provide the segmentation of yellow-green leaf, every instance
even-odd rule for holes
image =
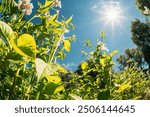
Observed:
[[[59,66],[58,71],[62,73],[68,73],[66,69],[63,67]]]
[[[58,76],[52,76],[50,75],[46,77],[48,81],[48,82],[52,82],[56,84],[60,83],[61,82],[61,78]]]
[[[118,90],[114,91],[116,92],[120,92],[119,93],[124,91],[125,90],[130,89],[132,86],[129,84],[124,84],[124,83],[120,85]]]
[[[58,17],[58,14],[54,14],[50,20],[52,21],[56,21]]]
[[[100,60],[100,64],[104,67],[106,66],[106,58],[101,58]]]
[[[36,54],[36,43],[34,39],[31,35],[27,34],[25,34],[21,35],[18,39],[17,36],[17,34],[13,33],[10,37],[10,41],[12,46],[16,52],[22,56],[26,57],[35,58]]]
[[[52,25],[56,27],[58,27],[62,24],[56,21],[54,21],[48,20],[47,23],[47,25]],[[60,29],[59,28],[59,30],[60,30]]]
[[[63,90],[64,90],[64,86],[62,85],[59,86],[55,89],[54,94],[55,94]]]
[[[81,69],[84,70],[88,68],[88,63],[87,62],[83,62],[81,65]]]
[[[83,100],[81,97],[73,94],[71,94],[71,97],[75,100]]]
[[[106,32],[101,32],[100,34],[101,38],[103,38],[104,39],[106,35]]]
[[[45,5],[45,7],[49,6],[53,4],[53,1],[50,1],[46,0]]]
[[[72,15],[65,23],[66,24],[68,24],[72,21],[73,17]]]
[[[112,58],[116,53],[117,55],[118,51],[118,50],[114,50],[111,54],[108,55]]]
[[[50,75],[50,79],[47,80],[51,80],[50,81],[54,79],[54,77],[56,78],[56,79],[55,83],[56,82],[60,81],[58,79],[60,78],[58,78],[54,76],[55,74],[58,70],[59,72],[59,67],[55,64],[49,64],[45,62],[41,59],[40,58],[36,58],[35,60],[36,68],[38,79],[38,81],[45,77],[48,78],[49,78]]]
[[[12,33],[14,34],[11,34],[9,38],[10,38],[10,42],[15,51],[22,56],[26,57],[30,57],[27,55],[18,48],[15,41],[16,41],[17,37],[18,37],[16,33]]]
[[[44,12],[48,12],[52,5],[53,5],[53,1],[46,0],[44,5],[39,9],[39,12],[43,13]],[[39,4],[40,4],[40,3],[39,2]]]
[[[36,43],[34,39],[31,35],[27,34],[24,34],[20,36],[17,41],[17,45],[20,50],[29,56],[35,58],[36,54]]]
[[[67,40],[62,41],[64,42],[64,47],[67,52],[71,51],[70,50],[70,42],[71,41]]]

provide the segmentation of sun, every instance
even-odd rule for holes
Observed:
[[[106,18],[112,22],[117,21],[119,17],[120,14],[119,13],[117,10],[118,9],[114,9],[112,8],[108,10],[106,10],[106,14],[105,18]]]
[[[113,27],[119,24],[121,24],[121,20],[122,22],[124,18],[123,13],[123,11],[120,6],[118,2],[118,4],[110,3],[108,5],[108,3],[104,5],[99,13],[100,13],[100,16],[103,21],[107,24],[112,26]]]

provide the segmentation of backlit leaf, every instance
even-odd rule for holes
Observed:
[[[69,24],[72,20],[73,16],[71,16],[65,23],[65,24]]]
[[[130,89],[132,86],[129,84],[124,84],[124,83],[120,85],[118,90],[114,91],[116,92],[120,92],[119,93],[124,91],[125,90]]]
[[[27,55],[18,48],[16,42],[17,37],[18,37],[16,33],[13,33],[10,37],[10,42],[15,51],[22,56],[26,57],[30,57]]]
[[[3,34],[8,37],[13,33],[13,30],[12,29],[7,23],[0,21],[0,33],[2,31]]]
[[[101,32],[100,35],[102,39],[104,39],[106,35],[106,32]]]
[[[81,65],[81,69],[84,70],[88,68],[88,63],[87,62],[83,62]]]
[[[106,58],[101,58],[100,61],[101,64],[104,68],[106,65]]]
[[[38,12],[43,13],[44,12],[48,12],[52,5],[53,5],[53,1],[46,0],[44,5],[38,10]],[[42,4],[38,3],[40,7],[40,5]]]
[[[42,59],[36,58],[35,60],[36,68],[38,79],[39,81],[42,77],[42,75],[46,66],[47,66],[47,62],[46,64]]]
[[[54,94],[55,94],[59,92],[64,90],[64,86],[62,85],[59,86],[55,89]]]
[[[62,41],[64,42],[64,47],[67,52],[71,51],[70,50],[70,42],[71,41],[67,40]]]
[[[56,21],[58,17],[58,14],[54,14],[50,20],[52,21]]]
[[[52,82],[56,84],[60,83],[61,82],[61,78],[58,76],[52,76],[50,75],[46,77],[48,81],[48,82]]]
[[[36,55],[36,43],[34,39],[31,35],[27,34],[24,34],[20,36],[17,41],[17,45],[20,50],[29,56],[34,58]]]
[[[49,63],[44,62],[42,59],[38,58],[35,59],[36,68],[38,79],[38,81],[45,77],[47,78],[49,82],[53,82],[57,83],[60,82],[61,79],[57,76],[54,76],[57,71],[59,71],[59,68],[60,66],[56,64],[52,63],[51,64]]]
[[[66,69],[60,66],[59,65],[58,71],[62,73],[68,73]]]
[[[12,46],[16,52],[22,56],[27,57],[35,58],[36,54],[36,43],[34,39],[31,35],[27,34],[25,34],[21,35],[18,39],[17,36],[15,33],[11,35],[10,38],[11,40],[10,41]]]
[[[111,57],[111,58],[116,54],[118,53],[118,50],[114,50],[110,55],[109,53],[109,57]]]
[[[81,97],[73,94],[71,94],[71,97],[75,100],[83,100]]]

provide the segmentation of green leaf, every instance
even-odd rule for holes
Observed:
[[[0,36],[3,40],[5,44],[6,43],[9,45],[10,49],[12,48],[10,42],[9,36],[10,38],[10,36],[13,32],[12,28],[7,24],[4,22],[0,21]]]
[[[48,20],[46,24],[48,27],[48,25],[52,25],[56,27],[58,27],[62,24],[60,22]],[[58,29],[61,30],[63,29]]]
[[[68,24],[72,21],[73,17],[72,15],[65,23],[66,24]]]
[[[106,35],[106,32],[101,32],[100,35],[102,39],[104,39]]]
[[[12,52],[8,54],[8,59],[7,57],[8,61],[15,63],[19,63],[24,64],[29,62],[30,60],[30,59],[25,58],[20,55],[16,54],[18,53]]]
[[[45,77],[46,77],[52,73],[52,68],[49,64],[45,63],[42,59],[38,58],[35,59],[36,68],[38,79],[38,81]]]
[[[58,17],[58,14],[54,14],[50,20],[52,21],[56,21]]]
[[[118,50],[114,50],[113,52],[109,54],[109,58],[110,56],[111,58],[116,54],[118,53]]]
[[[58,28],[50,28],[51,31],[55,31],[53,32],[57,34],[62,34],[63,32],[63,30]]]
[[[56,94],[57,93],[63,90],[64,90],[64,86],[63,85],[59,85],[54,83],[49,83],[45,88],[44,93],[50,95]]]
[[[63,67],[59,66],[58,69],[59,72],[64,73],[68,73],[66,69]]]
[[[81,69],[84,70],[88,68],[88,63],[87,62],[83,62],[81,65]]]
[[[81,97],[73,94],[71,94],[71,97],[75,100],[83,100]]]
[[[52,76],[50,75],[46,77],[48,81],[48,82],[52,82],[56,84],[59,84],[61,82],[61,78],[58,76]]]
[[[60,85],[54,83],[50,83],[48,84],[47,84],[45,88],[44,93],[50,95],[54,94],[55,89]]]
[[[98,100],[108,100],[110,97],[110,91],[108,90],[104,90],[100,92],[97,97]]]
[[[41,13],[48,12],[51,7],[52,7],[53,3],[53,1],[46,0],[45,3],[45,4],[37,11]],[[42,5],[40,3],[37,4]]]
[[[59,65],[54,63],[49,63],[49,64],[45,62],[41,59],[40,58],[36,58],[35,60],[37,75],[38,77],[38,81],[45,77],[50,81],[54,80],[54,81],[55,83],[59,81],[60,81],[60,77],[59,79],[58,76],[55,76],[56,72],[65,72],[65,69],[61,69],[63,68]],[[54,79],[56,78],[56,82]]]
[[[64,90],[64,86],[62,85],[59,86],[55,89],[54,94],[55,94],[59,92]]]
[[[36,43],[34,39],[31,35],[27,34],[25,34],[21,35],[18,39],[17,36],[15,33],[10,36],[11,40],[10,41],[12,46],[16,52],[22,56],[26,57],[35,58],[36,54]]]
[[[104,67],[106,66],[106,58],[101,58],[100,60],[100,64]]]
[[[2,30],[2,33],[7,37],[9,37],[13,32],[12,28],[6,23],[1,21],[0,22],[0,31],[1,29],[0,34]]]
[[[71,41],[67,40],[62,41],[64,42],[64,47],[67,52],[71,51],[70,50],[70,42]]]
[[[122,83],[119,87],[119,89],[114,92],[118,92],[119,93],[129,89],[132,87],[130,84],[126,84]]]

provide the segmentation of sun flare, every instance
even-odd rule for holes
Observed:
[[[102,8],[100,12],[101,16],[101,18],[105,23],[110,25],[114,27],[114,25],[121,24],[121,22],[124,18],[123,14],[123,10],[122,10],[120,5],[118,4],[120,3],[116,4],[112,3],[114,4],[110,3],[109,4],[105,4]]]
[[[107,19],[108,17],[108,20],[113,21],[117,21],[117,20],[119,17],[119,12],[115,9],[109,9],[111,10],[107,11],[106,16]]]

